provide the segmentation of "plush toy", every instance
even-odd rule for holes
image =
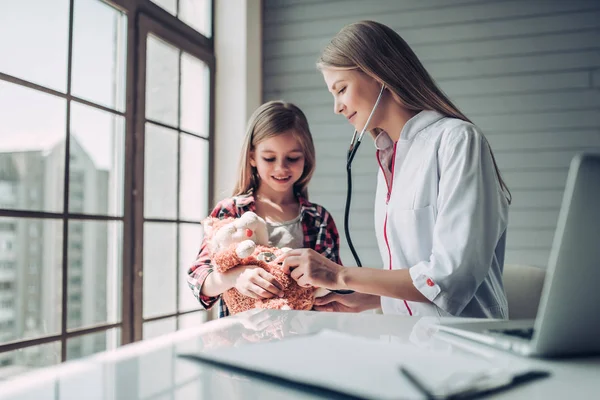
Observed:
[[[230,289],[222,295],[231,315],[256,308],[308,310],[312,309],[317,288],[311,287],[301,287],[289,276],[283,272],[282,265],[272,261],[291,249],[280,249],[268,245],[268,233],[266,222],[253,212],[247,212],[238,218],[231,218],[221,219],[209,217],[203,221],[205,235],[212,263],[217,272],[224,272],[239,265],[255,265],[265,270],[275,277],[282,286],[285,295],[281,298],[263,299],[257,300],[242,294],[234,288]]]

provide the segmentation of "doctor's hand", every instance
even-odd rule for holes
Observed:
[[[299,286],[306,287],[312,286],[325,288],[334,290],[341,288],[342,283],[340,273],[344,267],[343,267],[311,249],[296,249],[286,253],[277,260],[279,261],[283,260],[283,269],[285,273],[290,275],[298,284]]]
[[[318,311],[337,312],[351,312],[356,313],[368,310],[374,308],[371,303],[374,303],[376,308],[379,304],[379,297],[374,295],[359,293],[356,293],[349,294],[343,294],[331,293],[325,296],[315,299],[315,304],[313,309]]]

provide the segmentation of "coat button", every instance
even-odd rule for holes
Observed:
[[[426,284],[431,287],[435,285],[433,281],[429,278],[426,280]]]

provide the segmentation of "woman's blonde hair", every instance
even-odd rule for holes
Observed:
[[[294,185],[294,193],[308,199],[308,185],[315,169],[315,149],[308,122],[303,112],[293,104],[278,100],[268,102],[260,106],[251,116],[247,126],[246,134],[242,148],[239,167],[239,177],[232,195],[236,196],[257,190],[259,183],[259,177],[255,167],[250,164],[251,156],[257,145],[263,141],[282,134],[291,133],[298,140],[304,157],[304,168],[302,176]]]
[[[346,26],[338,33],[324,49],[317,63],[318,69],[358,69],[385,85],[402,103],[404,107],[413,111],[434,110],[448,117],[452,117],[471,122],[447,97],[437,86],[416,55],[400,35],[390,28],[380,23],[372,21],[361,21]],[[502,178],[493,153],[490,146],[490,151],[498,179],[502,189],[506,191],[509,204],[512,199],[512,195]]]

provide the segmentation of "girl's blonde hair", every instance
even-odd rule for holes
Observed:
[[[385,85],[402,103],[404,107],[413,111],[434,110],[448,117],[452,117],[471,122],[447,97],[438,87],[432,78],[423,66],[417,56],[399,34],[392,29],[380,23],[372,21],[361,21],[346,26],[338,33],[324,49],[317,63],[318,69],[358,69]],[[512,199],[512,195],[502,178],[493,153],[490,146],[490,151],[498,179],[502,189],[506,191],[509,204]]]
[[[250,162],[251,156],[257,145],[263,141],[284,133],[292,133],[300,145],[304,158],[304,168],[302,176],[294,185],[295,194],[308,199],[308,185],[315,169],[315,149],[308,122],[303,112],[293,104],[278,100],[268,102],[260,106],[251,116],[247,126],[246,134],[242,148],[239,167],[239,176],[232,196],[245,194],[258,188],[259,178],[256,168],[251,166]]]

